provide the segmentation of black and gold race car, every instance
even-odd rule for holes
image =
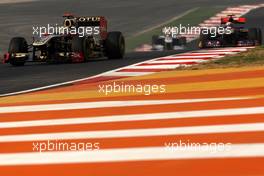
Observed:
[[[4,63],[9,63],[15,66],[23,66],[27,61],[40,62],[57,62],[55,63],[64,62],[83,62],[87,61],[91,58],[102,57],[107,57],[110,59],[123,58],[125,51],[125,41],[121,32],[117,31],[111,32],[107,32],[107,21],[105,17],[99,16],[77,17],[71,14],[64,14],[64,19],[63,26],[57,27],[59,26],[52,27],[48,25],[46,30],[44,27],[38,27],[34,28],[34,35],[38,36],[33,38],[32,44],[28,44],[25,38],[21,37],[15,37],[11,39],[8,51],[4,57]]]

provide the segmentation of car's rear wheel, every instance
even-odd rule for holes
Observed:
[[[261,30],[257,28],[250,28],[248,34],[248,36],[249,40],[253,41],[255,45],[261,45],[262,41],[262,39]]]
[[[23,66],[28,58],[28,45],[26,39],[22,37],[15,37],[11,39],[9,46],[8,53],[9,53],[11,57],[10,60],[10,64],[14,66]],[[21,55],[19,56],[14,56],[16,55]]]
[[[186,37],[180,37],[178,40],[178,45],[183,46],[184,44],[185,46],[187,42]]]
[[[262,32],[260,28],[257,28],[257,34],[258,44],[261,45],[262,45]]]
[[[204,34],[202,33],[200,34],[199,43],[199,48],[204,49],[202,48],[206,48],[206,44],[208,40],[208,34]]]
[[[123,58],[125,51],[125,41],[123,36],[121,32],[109,32],[106,39],[105,43],[105,47],[106,55],[109,59],[119,59]]]
[[[166,51],[167,50],[173,50],[173,44],[171,43],[165,43],[164,47]]]

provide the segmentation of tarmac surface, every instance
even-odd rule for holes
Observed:
[[[227,0],[216,1],[202,0],[188,0],[182,1],[166,0],[162,1],[140,0],[133,1],[115,0],[101,1],[103,0],[79,0],[75,1],[67,0],[59,0],[55,2],[50,0],[41,0],[41,1],[13,4],[0,4],[0,18],[1,22],[0,26],[1,30],[0,37],[0,54],[7,50],[8,44],[11,37],[18,36],[24,36],[30,41],[33,26],[61,23],[61,15],[65,12],[71,12],[80,15],[99,15],[106,16],[109,21],[109,30],[118,30],[123,31],[126,37],[163,22],[171,18],[181,14],[185,11],[196,7],[207,6],[229,6],[241,4],[252,4],[252,0],[235,0],[231,2]],[[125,58],[121,60],[107,60],[93,61],[82,64],[59,64],[55,65],[43,64],[28,64],[24,67],[12,67],[7,64],[4,65],[0,64],[0,94],[7,93],[29,89],[91,76],[110,70],[157,57],[177,53],[177,51],[172,52],[161,52],[139,53],[134,52],[126,54]],[[254,11],[248,14],[248,26],[258,26],[263,28],[263,8]],[[196,49],[194,44],[188,50]],[[259,3],[264,1],[255,0],[254,3]]]

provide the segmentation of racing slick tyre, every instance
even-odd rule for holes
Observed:
[[[205,34],[201,33],[200,35],[199,44],[199,48],[204,49],[202,48],[207,48],[206,45],[208,37],[208,34]]]
[[[10,60],[10,64],[14,66],[23,66],[28,58],[28,45],[26,39],[22,37],[15,37],[11,39],[9,46],[8,52],[11,56]],[[12,57],[12,54],[18,54],[16,53],[22,54],[26,54],[26,56],[16,57]]]
[[[257,34],[258,44],[261,45],[262,45],[262,32],[260,28],[257,28]]]
[[[179,41],[179,45],[184,46],[182,45],[186,45],[187,42],[186,37],[181,37],[177,40],[179,40],[178,43]]]
[[[72,43],[72,52],[79,53],[83,54],[84,60],[85,61],[87,61],[90,57],[91,52],[92,54],[91,48],[90,46],[91,42],[88,37],[83,37],[75,36],[74,38],[73,36]]]
[[[171,43],[165,43],[164,48],[166,50],[173,50],[173,44]]]
[[[158,35],[153,35],[152,38],[152,45],[160,45],[165,46],[165,42],[164,38],[160,38]]]
[[[114,32],[109,32],[106,39],[105,43],[105,47],[106,55],[109,59],[119,59],[123,58],[125,51],[125,41],[123,36],[121,32],[116,31]]]
[[[158,41],[159,37],[158,35],[153,35],[152,38],[152,45],[156,45]]]
[[[84,38],[83,37],[75,36],[74,38],[73,36],[72,43],[72,52],[83,52],[84,48],[83,46],[84,44]]]
[[[259,28],[250,28],[248,34],[249,41],[250,40],[254,42],[254,45],[261,45],[262,40],[261,31]]]

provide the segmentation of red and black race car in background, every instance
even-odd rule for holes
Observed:
[[[100,35],[87,35],[81,36],[77,34],[74,35],[70,34],[57,34],[55,33],[51,35],[50,34],[44,35],[38,38],[39,39],[34,38],[32,44],[28,45],[26,39],[22,37],[15,37],[11,39],[9,46],[8,53],[5,54],[4,59],[4,63],[9,63],[15,66],[20,66],[24,65],[26,61],[45,62],[55,63],[62,62],[83,62],[87,61],[91,58],[106,56],[110,59],[114,59],[123,58],[125,51],[125,41],[123,36],[121,32],[117,31],[113,32],[107,32],[107,21],[104,17],[100,16],[86,17],[76,17],[70,14],[66,14],[62,17],[65,17],[64,22],[64,27],[69,28],[74,27],[77,29],[84,26],[88,26],[97,27]]]
[[[234,17],[234,15],[228,15],[227,17],[223,18],[221,18],[221,26],[219,27],[229,28],[230,32],[231,33],[227,33],[221,34],[217,33],[215,37],[209,34],[203,34],[201,31],[199,42],[199,47],[202,48],[207,48],[224,47],[245,46],[257,46],[262,44],[262,33],[260,28],[245,28],[244,25],[246,22],[246,18],[240,17]]]

